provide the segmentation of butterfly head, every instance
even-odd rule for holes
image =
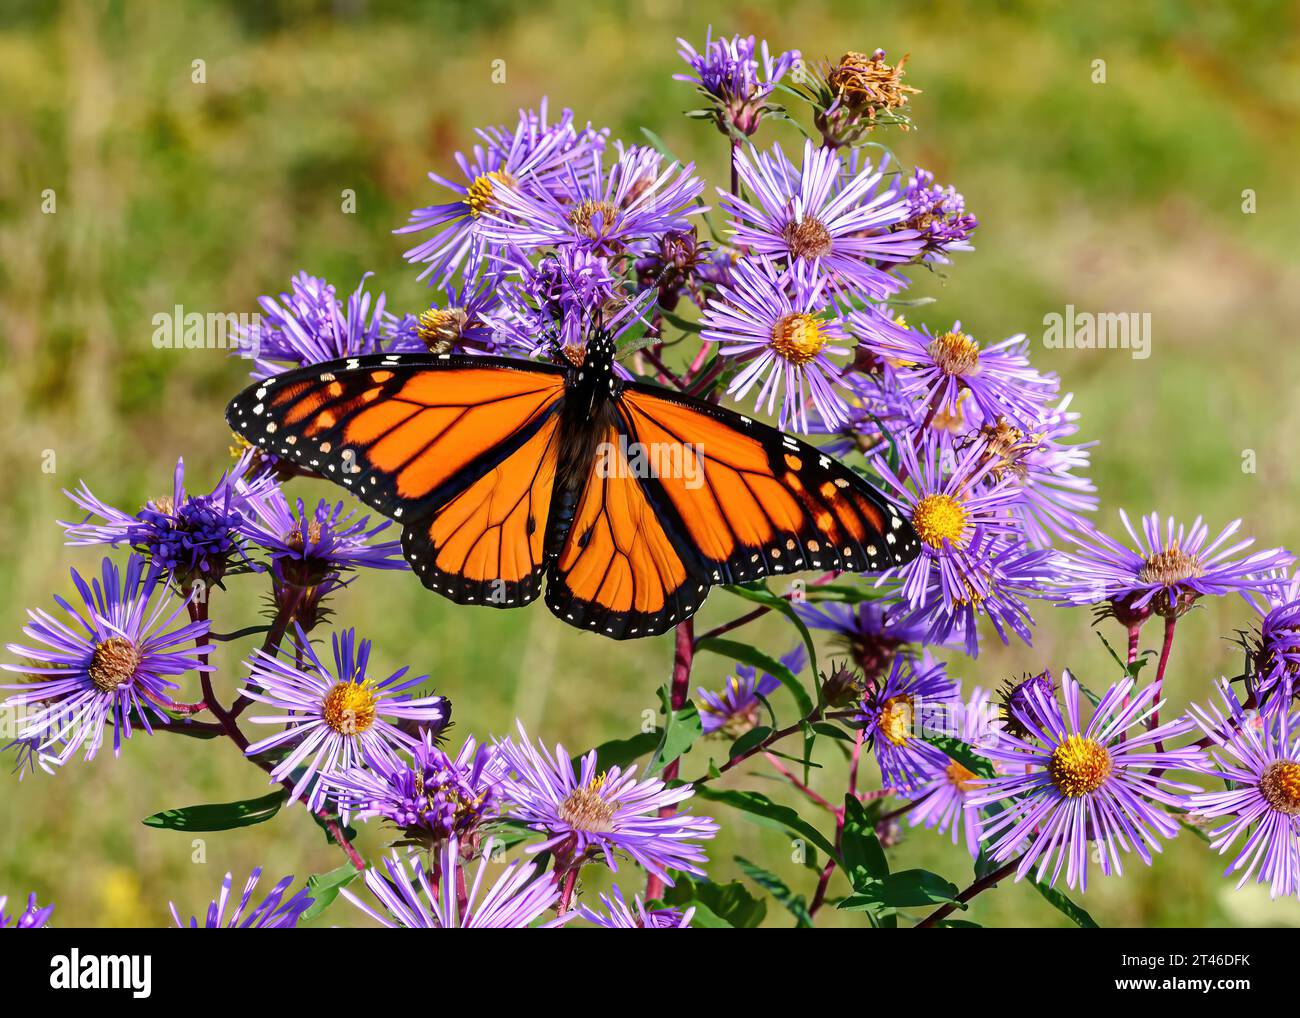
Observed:
[[[582,368],[586,371],[602,374],[611,371],[616,352],[616,346],[612,335],[604,330],[596,330],[587,341]]]

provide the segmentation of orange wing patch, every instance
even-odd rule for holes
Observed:
[[[513,454],[443,506],[423,528],[431,547],[431,561],[448,585],[454,577],[469,581],[476,586],[500,581],[503,599],[512,586],[531,583],[534,596],[544,568],[544,539],[557,465],[558,420],[554,417]]]
[[[575,625],[589,627],[619,638],[661,632],[696,608],[706,588],[693,579],[620,449],[611,459],[612,469],[601,471],[594,468],[579,499],[573,523],[548,582],[547,601],[553,612]],[[612,427],[603,440],[617,450],[618,434]]]
[[[809,569],[882,568],[891,563],[889,530],[877,499],[851,471],[809,446],[766,426],[714,408],[697,408],[630,387],[619,401],[629,430],[642,445],[688,446],[693,453],[679,458],[698,463],[698,471],[658,476],[653,483],[663,490],[687,535],[708,564],[713,582],[740,582],[765,575]]]

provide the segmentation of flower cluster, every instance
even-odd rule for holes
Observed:
[[[763,909],[705,866],[718,823],[695,806],[729,808],[825,851],[812,898],[796,895],[776,873],[737,857],[741,872],[808,926],[829,900],[895,926],[913,878],[940,908],[920,922],[930,926],[1004,876],[1078,889],[1153,856],[1186,826],[1201,830],[1241,883],[1256,880],[1277,896],[1300,896],[1300,579],[1285,548],[1255,549],[1236,520],[1219,531],[1152,512],[1114,538],[1096,526],[1091,443],[1077,441],[1080,416],[1059,378],[1032,365],[1027,337],[981,336],[951,316],[911,322],[897,312],[914,275],[949,266],[979,226],[960,193],[876,143],[885,127],[908,128],[915,89],[882,50],[846,53],[837,63],[808,68],[797,51],[710,33],[701,51],[680,40],[680,53],[708,107],[693,112],[726,135],[731,181],[713,195],[693,166],[538,104],[509,125],[484,128],[451,176],[429,174],[442,193],[397,231],[419,238],[405,255],[434,289],[429,305],[396,316],[364,278],[349,296],[302,272],[240,339],[256,380],[341,358],[409,351],[534,359],[581,366],[589,342],[614,343],[620,377],[650,380],[700,399],[743,401],[864,473],[916,532],[921,554],[882,575],[829,574],[788,586],[731,586],[751,611],[704,634],[680,625],[660,723],[576,754],[528,735],[466,737],[450,748],[451,700],[347,626],[325,634],[359,576],[407,566],[387,521],[286,492],[299,469],[253,448],[197,495],[178,461],[169,490],[133,512],[109,505],[83,484],[68,494],[85,518],[62,524],[68,544],[127,549],[52,611],[33,610],[5,669],[18,777],[94,757],[111,733],[115,755],[141,732],[229,740],[270,785],[267,797],[231,805],[235,825],[266,818],[287,802],[309,813],[363,876],[323,874],[295,892],[289,876],[256,902],[257,868],[235,901],[229,873],[198,927],[292,927],[311,922],[339,893],[371,921],[398,927],[557,927],[578,920],[607,929],[757,924]],[[989,640],[1032,642],[1041,612],[1089,609],[1128,637],[1113,680],[1091,687],[1060,665],[962,689]],[[1203,600],[1240,595],[1255,612],[1241,675],[1204,684],[1221,703],[1174,710],[1166,697],[1177,635]],[[902,820],[965,845],[982,877],[959,898],[934,874],[879,865],[902,837]],[[214,625],[210,602],[235,577],[260,581],[269,611],[264,625]],[[777,95],[801,96],[816,130],[798,150],[753,141],[766,121],[794,116]],[[766,765],[833,833],[760,790],[722,784],[731,770]],[[722,688],[689,691],[693,661],[711,651],[737,663]],[[352,823],[371,823],[393,837],[372,866],[354,848]],[[214,645],[252,638],[237,679],[212,664]],[[847,764],[848,789],[827,790],[823,747],[832,738]],[[0,926],[43,927],[53,911],[32,898],[18,917],[0,912]],[[770,651],[739,640],[760,617],[780,639]],[[623,883],[596,897],[579,878],[603,867]],[[646,503],[656,510],[672,501],[648,485]],[[839,657],[820,669],[819,642]],[[1159,633],[1152,669],[1142,648]],[[691,527],[668,527],[675,548]],[[830,892],[836,871],[850,893]]]

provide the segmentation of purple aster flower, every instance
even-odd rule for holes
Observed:
[[[1010,536],[1016,532],[1015,522],[1007,510],[1019,499],[1019,490],[1005,479],[994,483],[989,477],[994,465],[985,455],[981,445],[949,458],[935,434],[927,432],[914,442],[898,443],[899,469],[896,473],[884,455],[873,457],[872,466],[881,477],[889,494],[909,518],[922,545],[922,554],[900,569],[901,593],[910,606],[923,609],[930,601],[936,582],[944,606],[952,606],[988,594],[988,587],[971,551],[984,535]]]
[[[898,651],[912,645],[920,645],[926,634],[926,627],[891,619],[879,601],[865,600],[855,604],[831,601],[821,602],[796,601],[792,604],[795,612],[810,629],[832,632],[835,641],[861,670],[868,680],[875,680],[890,666]]]
[[[301,498],[291,506],[281,488],[277,484],[248,494],[240,534],[268,552],[277,605],[291,612],[308,631],[320,620],[319,605],[326,596],[348,582],[342,575],[362,568],[403,569],[407,567],[399,540],[381,541],[374,539],[391,525],[386,519],[371,527],[369,517],[322,499],[310,513]]]
[[[543,874],[537,874],[534,863],[511,862],[484,895],[480,895],[494,844],[491,838],[486,842],[471,883],[464,875],[465,862],[455,837],[446,841],[438,854],[439,865],[432,876],[427,873],[418,854],[410,854],[403,860],[395,851],[383,861],[385,874],[372,867],[365,872],[365,884],[387,913],[382,915],[345,888],[340,893],[378,923],[388,928],[521,928],[533,926],[559,899],[560,886]],[[561,925],[577,914],[573,912],[543,924],[546,929]],[[464,887],[463,902],[459,888]]]
[[[980,844],[980,809],[966,805],[970,795],[982,786],[980,778],[959,761],[944,754],[942,760],[927,755],[920,760],[918,777],[909,794],[916,804],[908,813],[911,827],[921,824],[942,834],[951,829],[951,839],[954,846],[962,835],[971,857],[978,857]],[[947,735],[972,747],[989,746],[998,739],[997,709],[992,706],[989,692],[977,688],[968,702],[955,704]]]
[[[445,696],[415,695],[410,691],[427,681],[427,675],[406,679],[407,666],[379,682],[367,675],[371,645],[370,640],[358,640],[352,628],[333,635],[334,669],[329,669],[318,656],[302,629],[295,624],[299,646],[306,662],[300,667],[257,649],[250,664],[251,674],[242,695],[284,713],[250,717],[252,723],[284,726],[282,731],[248,746],[246,755],[253,756],[275,749],[292,747],[270,772],[273,783],[294,778],[293,798],[303,798],[311,810],[319,810],[327,797],[324,784],[313,780],[321,771],[338,774],[368,762],[386,761],[395,766],[397,749],[414,747],[417,741],[398,726],[406,721],[436,726],[448,719],[451,708]]]
[[[441,299],[417,315],[406,314],[393,326],[385,348],[392,352],[431,352],[437,354],[452,352],[493,352],[496,345],[491,319],[500,306],[499,280],[494,274],[463,285],[447,284]]]
[[[1200,769],[1204,755],[1197,747],[1163,750],[1163,743],[1192,729],[1191,720],[1181,719],[1149,729],[1144,724],[1161,708],[1152,685],[1137,691],[1129,678],[1111,687],[1098,703],[1086,728],[1080,717],[1080,684],[1067,674],[1063,678],[1064,709],[1037,689],[1029,691],[1029,710],[1013,709],[1017,721],[1036,741],[1030,742],[1004,732],[995,745],[982,747],[981,753],[1004,767],[1008,776],[990,779],[967,799],[973,807],[1006,801],[1003,810],[984,823],[982,835],[995,862],[1005,862],[1020,854],[1017,881],[1038,866],[1033,879],[1054,885],[1065,865],[1067,886],[1086,889],[1089,845],[1095,842],[1103,874],[1123,873],[1121,852],[1135,851],[1147,865],[1161,846],[1157,836],[1172,838],[1179,832],[1178,823],[1160,806],[1181,807],[1184,793],[1198,789],[1163,776],[1168,769]]]
[[[1021,334],[984,348],[961,329],[960,321],[936,337],[925,328],[889,327],[875,311],[852,311],[847,318],[864,346],[879,357],[892,361],[900,392],[924,405],[928,420],[940,413],[959,414],[962,395],[967,392],[983,421],[994,422],[1004,415],[1023,429],[1032,430],[1060,383],[1054,376],[1041,374],[1030,366],[1027,339]]]
[[[508,773],[504,790],[514,818],[547,835],[545,842],[530,846],[528,852],[551,850],[564,856],[568,866],[588,858],[602,857],[612,870],[617,871],[616,853],[623,852],[671,887],[670,869],[702,876],[699,864],[707,858],[695,840],[714,837],[719,826],[711,819],[678,812],[660,817],[659,810],[679,804],[694,794],[690,784],[670,789],[660,780],[648,777],[638,782],[635,771],[614,767],[598,774],[595,749],[583,757],[577,769],[561,745],[551,754],[542,745],[534,746],[520,723],[518,743],[505,739],[497,745]]]
[[[43,747],[43,739],[39,736],[15,739],[0,748],[0,754],[13,750],[15,755],[14,765],[11,769],[11,774],[16,774],[19,781],[23,780],[28,774],[39,770],[48,775],[53,775],[58,764],[59,754]]]
[[[1198,791],[1187,797],[1186,806],[1192,816],[1222,822],[1208,831],[1212,847],[1224,854],[1245,835],[1241,848],[1224,875],[1240,871],[1239,888],[1253,877],[1259,883],[1268,883],[1272,897],[1300,895],[1300,743],[1296,715],[1283,708],[1264,717],[1242,708],[1226,682],[1220,681],[1218,689],[1228,711],[1190,705],[1191,717],[1213,745],[1208,766],[1202,773],[1224,780],[1226,787],[1223,791]]]
[[[599,913],[582,904],[577,905],[577,913],[583,918],[600,928],[688,928],[695,911],[693,907],[683,912],[677,909],[647,909],[641,898],[636,896],[631,907],[627,904],[619,887],[614,885],[611,895],[600,895],[600,900],[605,907],[605,913]]]
[[[218,897],[210,903],[201,928],[295,928],[303,914],[315,903],[304,886],[285,901],[285,894],[294,882],[294,876],[285,876],[257,906],[248,910],[253,893],[260,879],[262,870],[259,866],[252,871],[233,912],[226,918],[232,887],[232,874],[228,872],[224,877]],[[187,924],[181,920],[174,903],[169,903],[173,921],[177,928],[200,928],[199,918],[192,916]]]
[[[1141,533],[1136,530],[1123,510],[1119,514],[1135,550],[1092,528],[1075,539],[1078,549],[1063,556],[1063,567],[1067,575],[1062,584],[1061,601],[1074,606],[1107,602],[1128,613],[1152,612],[1173,618],[1185,612],[1199,597],[1242,593],[1265,588],[1274,570],[1293,564],[1295,558],[1282,547],[1241,555],[1254,541],[1253,537],[1229,543],[1241,526],[1241,519],[1231,522],[1210,542],[1208,529],[1199,515],[1189,528],[1175,522],[1171,516],[1163,522],[1156,512],[1142,518]]]
[[[95,496],[83,481],[75,491],[63,493],[89,515],[80,523],[60,522],[71,546],[126,544],[149,557],[154,563],[168,571],[175,584],[185,589],[200,579],[206,587],[219,581],[236,559],[245,559],[238,527],[244,522],[247,499],[275,487],[273,477],[257,471],[252,452],[246,453],[209,493],[192,495],[185,491],[184,459],[178,459],[170,493],[149,501],[138,513],[130,514],[107,504]],[[102,522],[91,522],[91,516],[98,516]]]
[[[1056,684],[1050,669],[1034,675],[1023,677],[1020,681],[1005,680],[1001,692],[1001,720],[1005,731],[1019,738],[1028,739],[1031,733],[1021,725],[1017,718],[1033,709],[1033,703],[1039,699],[1054,700],[1056,695]]]
[[[712,116],[720,131],[730,136],[732,129],[748,137],[756,132],[763,115],[774,108],[766,102],[780,80],[800,59],[799,50],[787,51],[773,57],[765,40],[757,52],[754,36],[713,39],[710,25],[702,54],[683,38],[678,38],[678,54],[691,66],[692,74],[673,74],[675,80],[695,83],[703,94],[716,102]]]
[[[1258,639],[1245,644],[1252,663],[1254,692],[1260,709],[1267,714],[1289,711],[1293,700],[1300,692],[1300,576],[1289,578],[1282,572],[1257,592],[1247,592],[1248,599],[1259,614]]]
[[[835,425],[847,419],[847,405],[833,385],[841,370],[827,355],[848,353],[845,333],[825,299],[826,277],[800,265],[779,271],[769,258],[745,259],[736,264],[731,284],[721,284],[701,315],[702,339],[720,344],[718,354],[747,361],[729,385],[728,393],[740,400],[762,379],[755,407],[773,414],[780,396],[779,426],[784,430],[788,422],[806,433],[809,429],[809,401],[822,421]]]
[[[1043,418],[1028,433],[1003,416],[986,423],[957,440],[959,449],[981,443],[985,455],[994,462],[989,476],[995,481],[1007,476],[1020,490],[1023,498],[1014,506],[1027,538],[1036,546],[1046,548],[1052,545],[1054,536],[1072,536],[1088,526],[1081,514],[1095,512],[1098,505],[1095,485],[1087,478],[1074,472],[1088,470],[1092,443],[1069,445],[1060,440],[1076,433],[1078,414],[1066,411],[1071,398],[1068,394],[1057,407],[1047,409]]]
[[[250,377],[260,379],[272,376],[290,368],[322,363],[340,358],[374,353],[382,350],[382,338],[392,324],[392,316],[384,312],[385,298],[383,292],[374,298],[364,289],[369,273],[364,275],[345,305],[338,300],[335,288],[323,279],[301,272],[291,280],[291,292],[281,294],[278,302],[268,295],[258,299],[262,310],[259,322],[241,337],[242,352],[256,362]]]
[[[32,892],[29,896],[26,909],[16,918],[4,911],[8,900],[6,896],[0,895],[0,929],[11,928],[21,929],[38,928],[44,928],[47,924],[48,920],[54,909],[52,905],[41,908],[37,903],[36,894]]]
[[[900,227],[916,230],[923,239],[924,244],[922,256],[924,260],[946,263],[948,252],[973,250],[968,237],[979,225],[979,221],[965,210],[965,199],[951,186],[944,187],[934,183],[934,174],[918,167],[914,169],[903,191],[908,210]]]
[[[122,740],[130,738],[138,727],[152,735],[152,723],[168,724],[165,710],[173,704],[167,692],[179,686],[164,677],[193,670],[212,671],[193,648],[196,641],[207,641],[208,621],[178,623],[186,608],[182,601],[172,608],[158,567],[147,568],[144,558],[132,554],[123,572],[108,559],[103,559],[101,579],[86,583],[74,569],[71,574],[82,604],[77,606],[56,595],[55,601],[67,614],[66,621],[39,609],[30,611],[24,634],[41,646],[8,645],[9,651],[26,659],[27,664],[2,666],[5,670],[25,674],[27,682],[0,688],[18,691],[4,703],[23,712],[17,736],[21,740],[39,739],[39,750],[49,754],[48,762],[62,764],[84,746],[86,760],[93,759],[101,746],[105,722],[112,722],[114,754],[119,756]]]
[[[963,641],[968,655],[975,658],[979,650],[978,622],[982,618],[989,620],[1002,643],[1007,644],[1012,632],[1028,644],[1032,642],[1033,619],[1026,602],[1031,599],[1049,597],[1061,575],[1060,556],[1055,550],[1036,548],[1023,541],[1005,540],[999,535],[984,531],[977,534],[968,545],[962,568],[962,578],[967,587],[946,598],[941,570],[932,569],[921,605],[913,608],[901,603],[890,615],[901,624],[927,627],[923,643],[930,645]]]
[[[574,128],[572,112],[566,108],[556,122],[548,123],[547,101],[543,99],[538,112],[522,109],[514,131],[503,128],[477,131],[484,144],[475,145],[469,156],[456,152],[455,158],[462,175],[462,183],[429,172],[432,182],[453,192],[454,200],[412,211],[407,225],[394,232],[401,234],[433,231],[433,235],[405,253],[408,262],[428,264],[419,276],[444,285],[463,265],[476,266],[489,248],[484,227],[501,207],[502,196],[508,190],[533,196],[559,193],[567,164],[603,147],[603,136],[589,128],[581,132]]]
[[[526,249],[573,246],[604,257],[623,253],[632,245],[689,229],[688,215],[707,211],[694,205],[705,184],[693,175],[694,165],[673,162],[661,169],[662,156],[652,148],[633,146],[621,150],[616,161],[605,171],[605,152],[598,150],[565,168],[562,193],[500,186],[492,208],[484,212],[481,229],[486,237],[495,244]]]
[[[491,321],[500,348],[529,357],[565,357],[579,362],[591,326],[604,317],[604,308],[624,304],[620,282],[614,279],[606,259],[581,248],[563,247],[533,263],[519,248],[511,248],[501,259],[498,289],[501,302]]]
[[[748,155],[738,147],[734,155],[736,174],[756,200],[755,205],[735,195],[723,193],[719,203],[733,216],[732,243],[750,252],[829,273],[839,287],[855,295],[883,298],[902,289],[906,282],[875,265],[910,261],[921,251],[923,240],[916,230],[899,228],[908,211],[907,202],[887,190],[880,190],[881,171],[868,166],[846,183],[842,179],[844,167],[835,148],[816,148],[810,140],[805,142],[802,169],[796,168],[776,145],[769,155],[751,147]]]
[[[780,686],[780,680],[768,673],[758,676],[753,666],[737,664],[734,677],[729,678],[721,691],[716,693],[701,688],[697,689],[703,731],[706,735],[721,732],[731,738],[736,738],[753,729],[758,723],[762,701]],[[779,660],[795,675],[802,670],[806,661],[806,649],[800,644]]]
[[[960,684],[946,676],[946,666],[924,655],[920,659],[900,652],[895,657],[889,674],[883,683],[873,683],[867,690],[853,721],[864,730],[865,740],[875,753],[885,787],[907,792],[934,767],[944,765],[948,758],[941,750],[920,738],[919,734],[939,725],[960,697]]]
[[[696,227],[683,231],[666,233],[645,244],[634,266],[638,285],[642,288],[657,288],[657,303],[663,310],[674,311],[685,292],[699,306],[703,306],[706,300],[703,285],[715,280],[718,254],[710,244],[699,239]]]
[[[431,846],[453,837],[469,846],[482,821],[498,816],[501,806],[501,775],[494,749],[468,738],[455,758],[439,748],[432,733],[426,731],[411,751],[411,762],[381,757],[367,766],[321,775],[330,795],[349,813],[363,819],[383,818],[401,829],[408,842]]]

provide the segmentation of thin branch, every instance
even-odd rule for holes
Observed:
[[[998,869],[984,876],[959,893],[955,903],[951,902],[943,905],[917,924],[914,928],[932,928],[956,909],[959,903],[964,904],[1007,877],[1020,864],[1020,856],[1011,860]]]

